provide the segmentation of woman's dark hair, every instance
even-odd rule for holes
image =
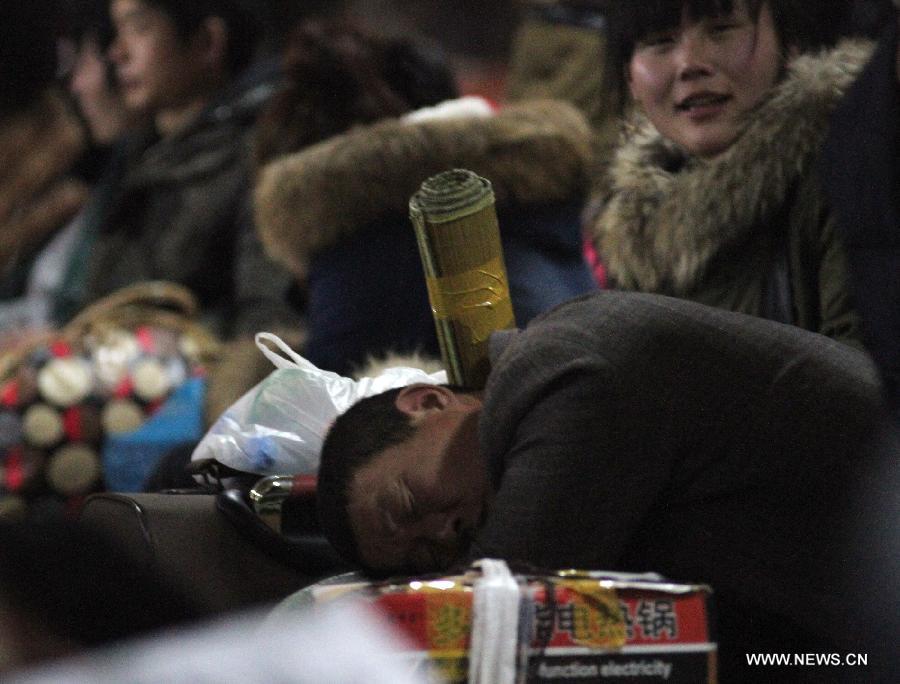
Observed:
[[[345,131],[355,125],[365,125],[456,97],[457,89],[452,72],[441,54],[404,40],[376,38],[340,19],[313,19],[300,23],[289,35],[284,51],[283,65],[286,81],[284,88],[275,95],[261,115],[258,122],[255,155],[258,166],[278,155],[292,152]]]
[[[802,0],[641,0],[633,2],[620,1],[613,3],[609,13],[609,38],[607,44],[607,73],[620,94],[627,100],[627,85],[625,73],[637,43],[642,37],[680,25],[683,11],[691,20],[700,20],[728,13],[743,2],[752,18],[757,19],[763,5],[767,4],[772,14],[776,33],[783,50],[793,46],[804,52],[833,45],[842,32],[849,16],[850,0],[817,0],[813,3]]]
[[[357,471],[386,449],[409,439],[415,430],[408,416],[396,407],[395,400],[402,388],[396,388],[358,402],[336,419],[330,429],[323,446],[316,495],[319,523],[327,538],[341,556],[357,566],[363,566],[349,516],[349,487]]]
[[[254,10],[254,1],[248,0],[140,0],[165,13],[173,23],[179,36],[185,41],[195,34],[201,26],[204,20],[210,17],[219,17],[225,22],[228,32],[227,59],[227,67],[231,75],[235,75],[248,65],[254,57],[262,39],[263,24],[259,12]]]
[[[79,46],[87,40],[95,41],[100,49],[106,50],[113,39],[114,33],[108,9],[109,4],[108,0],[63,0],[63,34]]]

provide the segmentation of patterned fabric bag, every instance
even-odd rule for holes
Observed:
[[[41,515],[76,511],[83,497],[98,490],[137,491],[163,455],[177,445],[199,439],[203,431],[203,406],[206,368],[218,355],[219,342],[197,322],[197,302],[189,290],[168,282],[146,282],[125,288],[90,306],[58,332],[0,356],[0,516]]]

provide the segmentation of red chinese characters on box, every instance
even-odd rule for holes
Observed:
[[[708,606],[709,588],[658,582],[599,579],[586,575],[575,577],[522,578],[522,615],[529,644],[521,646],[523,682],[637,681],[659,679],[671,682],[716,682],[716,646],[710,634]],[[467,578],[455,577],[380,587],[373,601],[386,617],[414,642],[422,668],[437,673],[444,681],[466,682],[472,619],[472,587]]]

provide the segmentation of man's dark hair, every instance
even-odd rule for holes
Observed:
[[[402,388],[395,388],[378,395],[362,399],[335,420],[324,442],[318,476],[317,501],[319,523],[326,536],[341,556],[355,565],[364,566],[352,528],[348,510],[350,485],[357,471],[386,449],[409,439],[415,430],[408,416],[396,407],[395,400]]]
[[[210,17],[219,17],[225,22],[228,32],[226,66],[233,77],[251,62],[255,55],[262,38],[263,23],[253,1],[245,0],[141,0],[146,4],[164,12],[174,24],[178,34],[182,40],[187,40],[197,32],[204,20]]]
[[[621,96],[627,101],[627,83],[624,75],[638,41],[649,34],[669,29],[680,24],[683,10],[693,20],[700,20],[731,12],[741,0],[642,0],[638,2],[613,2],[609,12],[609,38],[607,44],[607,74]],[[849,16],[850,0],[817,0],[813,3],[802,0],[744,0],[750,15],[755,20],[764,4],[768,4],[782,49],[795,46],[804,52],[832,45],[836,42]]]

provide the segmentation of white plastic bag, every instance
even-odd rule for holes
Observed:
[[[257,333],[255,340],[260,350],[277,368],[270,375],[245,394],[216,421],[193,452],[192,460],[214,459],[238,471],[268,475],[314,474],[318,471],[320,453],[324,438],[333,420],[358,400],[390,389],[415,383],[443,384],[447,382],[446,371],[430,374],[420,369],[401,367],[389,368],[376,377],[356,380],[320,369],[293,351],[276,335],[269,333]],[[273,343],[283,356],[269,348],[264,342]]]

